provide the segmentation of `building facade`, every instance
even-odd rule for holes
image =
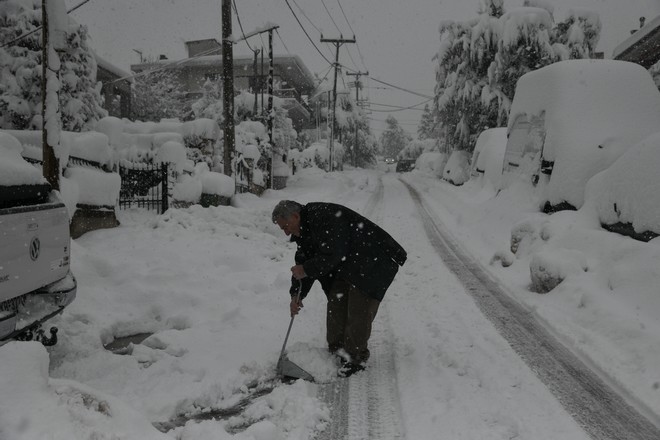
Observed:
[[[202,96],[203,87],[207,80],[218,81],[222,79],[223,60],[221,44],[216,39],[205,39],[185,42],[189,58],[175,61],[164,59],[151,62],[132,65],[131,70],[137,73],[147,70],[162,68],[172,71],[175,80],[184,94],[184,100],[191,102],[197,100]],[[312,111],[307,102],[309,97],[315,92],[315,78],[297,55],[274,55],[273,60],[274,71],[273,80],[273,94],[284,102],[283,107],[288,111],[288,115],[297,131],[313,126],[314,120]],[[258,99],[263,96],[267,103],[269,62],[267,55],[261,54],[257,56],[233,56],[234,87],[236,91],[244,90],[256,94]]]

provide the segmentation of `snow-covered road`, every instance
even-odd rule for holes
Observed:
[[[451,220],[469,212],[459,204],[419,176],[402,177],[416,188],[416,199],[398,175],[382,169],[328,173],[308,169],[294,176],[285,190],[267,192],[261,197],[238,195],[234,207],[175,209],[161,216],[139,212],[121,212],[121,227],[87,234],[73,243],[72,258],[79,285],[79,297],[55,324],[60,327],[61,343],[48,350],[31,342],[0,347],[0,393],[20,396],[11,403],[0,403],[0,439],[82,439],[271,440],[323,438],[328,439],[499,439],[570,440],[624,438],[658,438],[656,430],[628,408],[624,408],[633,419],[621,419],[616,396],[608,395],[609,407],[596,401],[583,413],[581,407],[585,393],[573,391],[574,377],[551,378],[552,358],[529,359],[537,347],[544,357],[551,349],[533,346],[538,335],[518,326],[516,312],[503,306],[483,314],[490,290],[504,289],[504,285],[484,283],[486,275],[469,280],[454,262],[448,268],[439,229],[457,238]],[[270,220],[270,211],[279,199],[340,202],[376,220],[408,250],[409,257],[383,301],[374,326],[370,369],[345,381],[333,377],[334,365],[324,349],[325,298],[318,286],[313,289],[295,323],[288,348],[290,357],[312,371],[321,384],[272,382],[274,369],[288,321],[288,283],[294,248]],[[153,333],[146,340],[129,348],[126,355],[113,354],[102,347],[114,339],[136,333]],[[261,394],[254,391],[275,384],[273,391]],[[510,315],[502,321],[501,308]],[[160,432],[151,425],[170,428]]]

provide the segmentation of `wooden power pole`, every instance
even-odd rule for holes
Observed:
[[[355,103],[356,107],[359,103],[359,91],[361,87],[360,78],[363,75],[368,76],[370,72],[358,72],[353,73],[349,72],[345,73],[349,76],[356,76],[355,85],[356,90]],[[358,121],[356,118],[355,127],[355,140],[353,148],[353,163],[354,167],[357,167],[357,163],[358,141],[359,137],[358,136]]]
[[[232,160],[234,155],[235,147],[234,102],[233,67],[233,51],[232,28],[231,0],[222,0],[222,18],[221,22],[222,26],[223,87],[223,103],[224,125],[223,133],[224,147],[223,161],[224,163],[224,174],[228,176],[232,176]]]
[[[66,51],[66,36],[65,31],[68,20],[64,0],[42,0],[42,80],[41,84],[42,102],[42,133],[43,175],[54,190],[60,190],[60,166],[58,154],[60,149],[61,127],[61,115],[59,101],[59,79],[60,63],[59,56],[56,51]]]
[[[341,35],[339,39],[325,39],[322,35],[320,41],[323,42],[332,43],[336,48],[335,61],[334,65],[335,71],[334,71],[333,94],[331,111],[332,111],[330,138],[329,153],[330,153],[329,162],[329,171],[334,171],[334,131],[336,111],[336,100],[337,94],[336,90],[337,84],[337,78],[338,70],[340,66],[339,61],[339,47],[345,43],[356,43],[355,35],[352,39],[344,39]]]

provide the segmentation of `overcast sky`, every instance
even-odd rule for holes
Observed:
[[[328,60],[332,60],[335,47],[320,43],[320,30],[326,38],[352,37],[354,33],[358,44],[346,44],[340,50],[340,62],[353,70],[367,71],[373,77],[419,94],[431,96],[434,85],[434,67],[432,58],[437,49],[439,35],[437,29],[441,20],[465,20],[477,16],[478,0],[288,0],[291,6],[314,42]],[[89,27],[95,49],[99,55],[126,71],[141,59],[134,49],[142,52],[144,56],[157,57],[162,53],[172,60],[186,57],[184,41],[209,38],[221,39],[221,0],[92,0],[72,14],[75,19]],[[246,33],[267,23],[278,24],[281,38],[275,37],[274,50],[276,54],[296,53],[310,70],[324,76],[330,66],[312,45],[295,19],[284,0],[235,0],[243,28]],[[562,20],[569,8],[586,8],[598,11],[604,24],[598,49],[609,58],[617,45],[628,37],[631,29],[638,27],[640,15],[650,20],[660,13],[660,0],[555,0],[555,20]],[[373,81],[367,81],[363,92],[372,102],[372,128],[378,136],[385,125],[382,121],[389,115],[395,116],[406,130],[415,135],[421,111],[411,110],[388,112],[396,108],[376,105],[412,106],[425,101],[424,97],[396,90]],[[506,10],[522,5],[523,0],[504,0]],[[235,54],[250,54],[244,42],[235,47]],[[234,16],[233,34],[240,37],[240,28]],[[254,37],[249,40],[252,45],[261,47],[262,39]],[[69,8],[78,4],[82,0],[65,0]]]

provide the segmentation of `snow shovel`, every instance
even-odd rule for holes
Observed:
[[[287,358],[285,351],[286,346],[295,316],[296,315],[292,315],[290,321],[286,335],[278,361],[276,369],[276,373],[280,376],[287,378],[302,379],[307,381],[314,382],[313,376],[296,364]],[[302,282],[301,282],[298,290],[297,299],[298,302],[300,299],[302,287]]]

